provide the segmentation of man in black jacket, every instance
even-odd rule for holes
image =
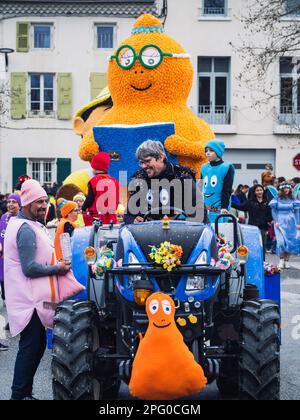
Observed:
[[[170,163],[167,159],[163,145],[158,141],[149,140],[140,145],[136,152],[136,157],[139,161],[142,169],[136,172],[129,186],[129,197],[127,209],[124,220],[126,224],[143,222],[145,214],[151,210],[151,219],[158,220],[162,219],[164,215],[174,216],[182,210],[190,217],[201,216],[197,211],[199,207],[200,214],[201,194],[197,187],[195,177],[195,173],[189,168]],[[202,205],[202,214],[204,212]]]

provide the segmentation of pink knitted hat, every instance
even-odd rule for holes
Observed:
[[[47,193],[46,192],[41,186],[38,181],[31,179],[24,182],[21,188],[21,203],[22,207],[24,207],[43,197],[47,197]]]

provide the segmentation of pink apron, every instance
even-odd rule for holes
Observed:
[[[31,319],[35,309],[42,323],[46,327],[52,327],[53,324],[54,310],[50,309],[44,307],[44,302],[50,302],[54,304],[58,302],[58,292],[57,279],[56,275],[31,279],[24,275],[21,266],[17,244],[17,234],[21,226],[25,223],[29,224],[36,234],[36,241],[37,245],[35,262],[44,265],[51,265],[56,263],[53,242],[44,226],[38,222],[16,218],[12,218],[6,231],[4,243],[5,252],[4,255],[4,273],[6,297],[6,301],[10,330],[13,337],[24,331]]]

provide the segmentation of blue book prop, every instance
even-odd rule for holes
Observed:
[[[135,153],[138,147],[146,140],[155,140],[164,143],[167,138],[175,133],[175,128],[174,123],[162,123],[131,125],[121,125],[99,126],[93,128],[94,138],[99,146],[99,150],[109,153],[111,157],[111,162],[109,172],[110,175],[119,180],[121,186],[128,185],[133,175],[139,168],[139,164],[135,157]],[[177,163],[177,157],[167,153],[167,159],[172,163]],[[127,170],[127,176],[123,173]]]

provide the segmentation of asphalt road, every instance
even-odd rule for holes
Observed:
[[[285,271],[282,276],[282,337],[281,360],[281,400],[300,400],[300,355],[299,351],[300,347],[300,256],[291,261],[291,268]],[[1,339],[2,343],[7,343],[10,347],[9,351],[5,352],[0,352],[0,400],[6,400],[10,398],[10,389],[12,381],[15,358],[16,358],[18,340],[6,337],[6,340]],[[34,387],[34,393],[35,397],[41,400],[52,400],[52,395],[50,365],[51,365],[51,352],[47,350],[36,376]],[[219,400],[220,396],[215,384],[211,384],[199,395],[192,398],[196,400]],[[118,399],[127,401],[130,397],[127,388],[124,384],[121,388]],[[5,314],[1,300],[0,305],[0,337],[4,337],[2,328],[4,321],[1,315]],[[275,257],[269,255],[267,259],[275,260]]]

